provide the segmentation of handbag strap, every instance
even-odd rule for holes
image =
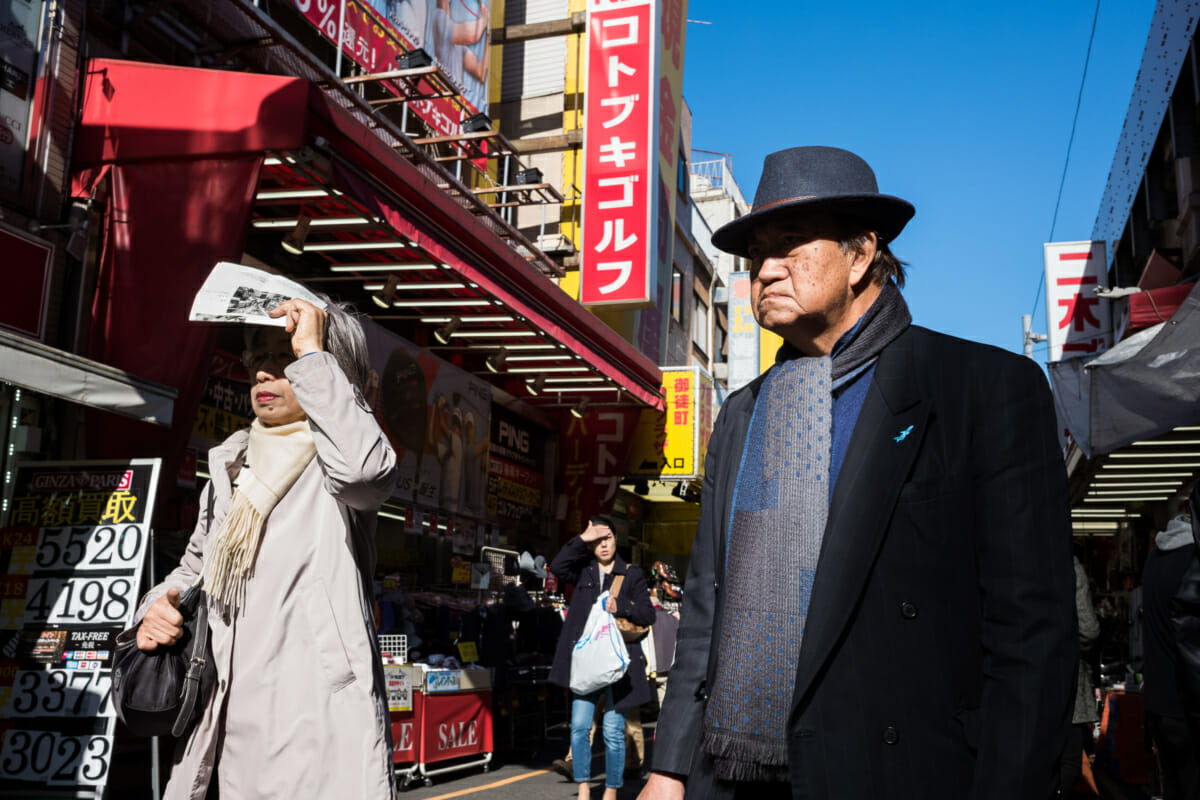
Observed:
[[[200,693],[202,676],[207,662],[209,633],[208,614],[206,605],[201,594],[201,599],[197,606],[195,631],[191,644],[179,711],[172,728],[172,735],[178,738],[185,733],[193,716]],[[189,593],[200,590],[198,585],[189,589]]]
[[[620,590],[623,583],[624,575],[614,575],[610,590],[610,596],[616,599],[619,595]]]

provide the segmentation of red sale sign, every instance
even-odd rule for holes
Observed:
[[[652,305],[655,265],[653,214],[658,142],[653,130],[656,93],[654,84],[659,40],[652,0],[589,0],[587,70],[584,145],[584,177],[580,299],[583,304],[634,307]]]
[[[421,731],[422,762],[427,763],[462,756],[491,752],[493,748],[491,698],[491,692],[470,692],[447,694],[427,694],[425,699]]]

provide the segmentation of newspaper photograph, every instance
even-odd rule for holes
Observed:
[[[307,288],[283,276],[232,262],[218,262],[194,299],[189,316],[189,321],[233,323],[285,327],[285,319],[268,317],[269,310],[289,299],[296,298],[305,299],[323,310],[327,305]]]

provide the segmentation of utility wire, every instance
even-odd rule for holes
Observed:
[[[1100,7],[1100,0],[1096,1],[1092,25],[1087,47],[1084,66],[1065,158],[1054,210],[1050,232],[1046,240],[1048,242],[1054,241],[1054,235],[1070,159],[1088,69]],[[1039,301],[1042,297],[1042,293],[1045,277],[1044,267],[1040,274],[1038,286],[1035,295],[1031,316],[1035,315]]]

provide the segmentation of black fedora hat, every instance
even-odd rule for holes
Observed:
[[[786,209],[808,208],[845,215],[862,221],[877,233],[882,241],[889,242],[898,235],[915,213],[914,205],[900,198],[879,193],[874,172],[862,158],[844,149],[821,146],[804,146],[777,151],[766,156],[751,212],[720,227],[712,236],[712,243],[720,249],[747,258],[751,231],[766,218]]]

